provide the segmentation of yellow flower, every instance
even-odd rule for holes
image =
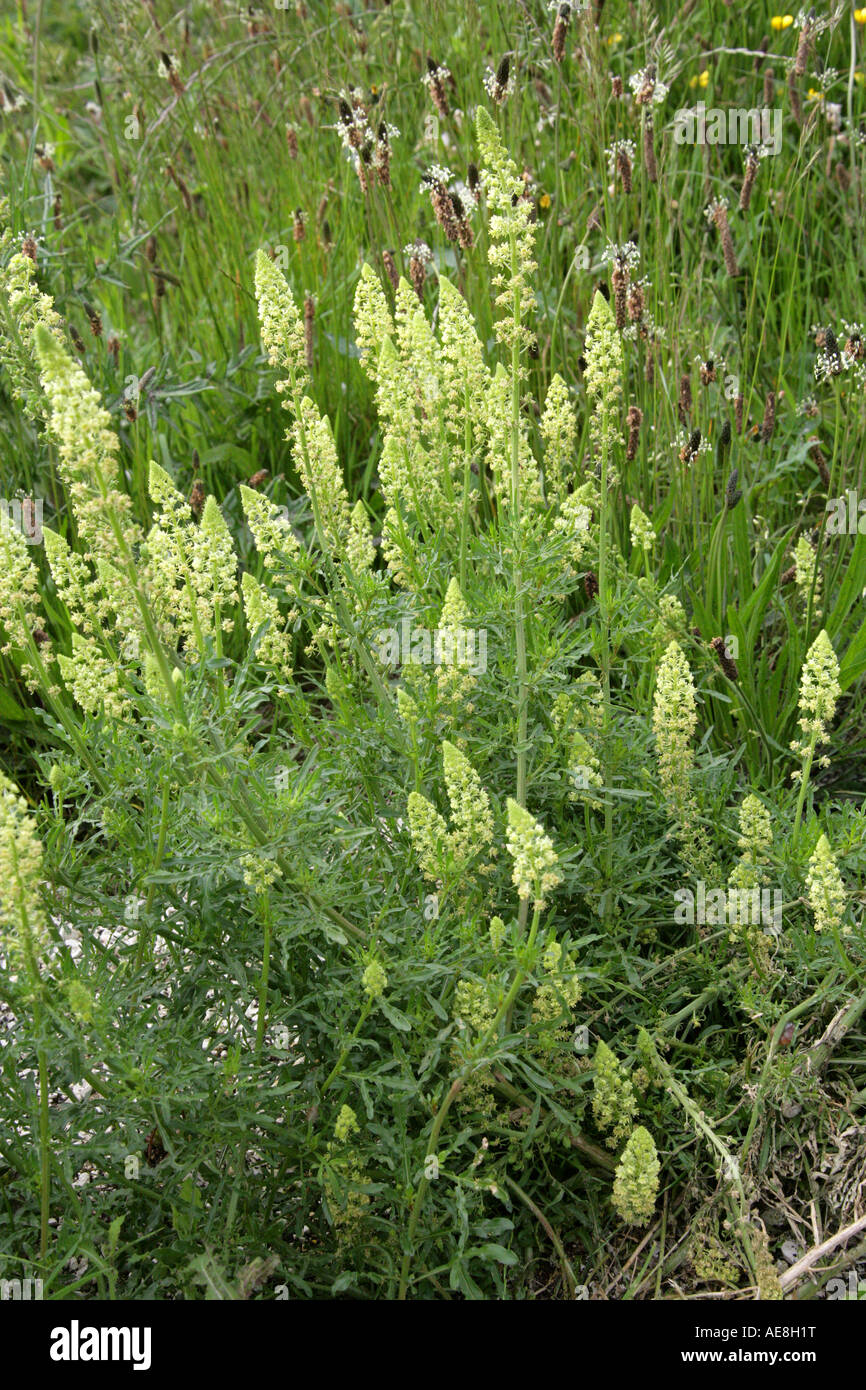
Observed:
[[[607,46],[612,46],[622,41],[623,36],[621,32],[616,32],[606,39]]]
[[[822,101],[824,100],[824,94],[819,90],[810,87],[807,94],[807,99]]]
[[[861,8],[854,11],[854,19],[857,24],[866,24],[866,8]]]
[[[548,210],[551,204],[551,199],[549,194],[545,192],[539,197],[539,205],[542,210]]]
[[[772,29],[779,31],[786,29],[792,25],[794,21],[792,15],[788,14],[784,15],[778,15],[772,16],[770,21]]]
[[[691,78],[689,84],[692,89],[698,86],[705,89],[709,83],[709,70],[704,69],[699,75],[697,75]]]

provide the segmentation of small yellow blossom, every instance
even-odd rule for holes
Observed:
[[[770,22],[771,26],[774,30],[779,31],[790,28],[794,21],[793,16],[789,14],[777,15],[772,16]]]

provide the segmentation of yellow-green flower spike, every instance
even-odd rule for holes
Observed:
[[[434,882],[440,875],[447,850],[448,834],[447,826],[443,818],[429,800],[420,793],[411,792],[407,803],[410,836],[417,859],[425,877]]]
[[[48,940],[47,925],[38,890],[43,877],[42,846],[36,834],[27,803],[13,783],[0,772],[0,923],[6,931],[2,938],[3,947],[24,966],[30,990],[35,993],[40,989],[39,957]]]
[[[641,1225],[648,1223],[652,1216],[658,1191],[660,1167],[655,1144],[649,1132],[642,1126],[637,1126],[630,1137],[617,1167],[612,1196],[614,1206],[623,1220],[630,1224]]]
[[[593,1078],[593,1118],[600,1129],[609,1133],[606,1141],[612,1149],[630,1132],[637,1106],[632,1083],[622,1068],[613,1052],[603,1040],[598,1040]]]
[[[287,372],[297,383],[306,383],[308,379],[303,322],[289,287],[280,269],[263,250],[256,253],[254,281],[260,321],[262,342],[267,351],[270,364]],[[278,383],[278,390],[284,390],[291,386],[291,380]]]
[[[463,753],[446,740],[442,745],[444,777],[451,810],[452,829],[449,836],[449,845],[452,853],[457,861],[466,861],[469,857],[484,852],[493,842],[493,817],[488,796],[477,773]]]
[[[542,911],[546,905],[545,895],[561,881],[562,876],[557,867],[558,858],[552,842],[542,827],[528,811],[510,797],[507,802],[507,849],[513,860],[512,881],[521,899],[532,899],[535,911]]]
[[[847,896],[844,884],[826,834],[822,833],[810,859],[807,880],[808,898],[814,917],[814,928],[816,932],[836,930],[842,925]],[[851,926],[845,926],[842,935],[850,934]]]
[[[839,663],[827,632],[823,628],[807,653],[801,673],[799,706],[800,716],[798,721],[804,738],[791,744],[792,750],[803,756],[828,738],[828,726],[832,723],[841,691],[839,680]],[[828,760],[822,759],[822,765],[827,765]]]

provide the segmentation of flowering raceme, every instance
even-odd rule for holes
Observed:
[[[477,773],[463,753],[447,740],[442,743],[443,774],[450,807],[451,828],[429,800],[418,792],[411,793],[408,800],[409,829],[413,847],[425,877],[436,881],[449,861],[453,869],[463,872],[468,864],[489,849],[493,840],[493,817],[488,796]],[[402,708],[404,717],[411,713],[404,697]],[[489,872],[489,865],[481,865],[480,873]]]
[[[149,480],[149,491],[160,515],[148,535],[145,550],[147,558],[150,591],[166,636],[174,632],[174,641],[181,639],[203,656],[207,639],[213,639],[219,646],[222,632],[231,631],[232,619],[225,614],[237,604],[236,562],[232,539],[215,499],[207,498],[200,525],[196,525],[186,501],[162,467],[151,461]]]
[[[616,442],[620,435],[614,416],[622,390],[622,346],[611,307],[603,295],[596,291],[587,323],[585,354],[587,364],[584,376],[588,399],[595,406],[590,424],[594,437],[599,444]]]
[[[467,638],[469,612],[456,578],[452,578],[448,585],[439,620],[439,631],[442,641],[443,654],[447,648],[450,659],[435,667],[435,675],[441,699],[444,705],[453,707],[461,703],[465,713],[471,713],[473,705],[468,699],[476,684],[476,675],[468,668],[472,665]]]
[[[39,884],[42,878],[43,850],[35,831],[27,803],[12,782],[0,772],[0,915],[0,922],[7,930],[1,944],[23,964],[32,992],[39,989],[39,955],[48,940],[47,925],[39,894]]]
[[[58,664],[63,678],[77,703],[86,713],[96,716],[103,712],[116,719],[122,719],[129,709],[129,700],[122,692],[117,666],[104,657],[97,643],[92,639],[73,632],[71,655],[58,654]]]
[[[463,753],[446,740],[443,745],[443,770],[451,811],[452,830],[449,839],[450,850],[458,860],[463,861],[483,851],[493,841],[493,819],[488,796],[477,773]]]
[[[40,588],[38,571],[31,558],[26,540],[5,511],[0,510],[0,627],[5,630],[6,640],[0,648],[0,655],[5,655],[14,647],[22,648],[27,654],[21,665],[21,674],[32,690],[38,688],[39,674],[30,657],[28,649],[33,640],[34,632],[42,629],[43,623],[40,608]],[[44,665],[50,665],[52,659],[50,643],[45,642],[39,656]]]
[[[81,367],[60,345],[47,326],[38,322],[33,331],[33,343],[49,408],[48,428],[58,444],[59,468],[72,503],[78,529],[94,557],[102,556],[110,562],[117,560],[119,542],[130,552],[141,540],[140,530],[131,517],[131,501],[118,487],[118,461],[119,441],[111,426],[111,419]],[[111,597],[117,612],[122,613],[130,606],[127,587],[121,586]]]
[[[552,842],[541,826],[528,811],[510,797],[507,802],[507,848],[513,860],[512,881],[522,900],[532,899],[535,912],[542,912],[546,905],[545,895],[561,882],[562,876],[557,867],[558,858]]]
[[[763,880],[763,867],[773,843],[771,814],[753,793],[745,797],[739,812],[740,834],[738,845],[742,852],[740,861],[731,874],[730,881],[735,887],[748,888],[760,885]]]
[[[308,379],[303,322],[286,281],[276,264],[260,249],[255,257],[255,290],[258,303],[262,341],[267,351],[270,364],[287,371],[289,379],[277,384],[278,391],[291,390],[297,384],[305,384]]]
[[[291,651],[291,640],[284,630],[284,623],[276,598],[256,580],[250,572],[244,572],[241,581],[242,595],[248,630],[251,638],[266,622],[269,626],[260,639],[256,652],[256,659],[275,668],[286,681],[292,678]]]
[[[624,1071],[612,1050],[603,1040],[598,1040],[593,1077],[593,1117],[600,1130],[609,1132],[606,1141],[609,1147],[613,1148],[630,1132],[637,1107],[637,1103],[631,1081]]]
[[[822,629],[806,656],[801,675],[799,708],[800,714],[799,724],[803,732],[803,739],[791,743],[792,750],[804,758],[810,758],[818,744],[828,739],[828,726],[832,722],[841,690],[839,683],[839,664],[826,629]],[[821,758],[821,766],[829,766],[829,758]]]
[[[37,416],[41,407],[41,397],[33,387],[30,379],[33,373],[33,332],[38,323],[45,327],[62,349],[65,345],[60,315],[55,310],[51,296],[41,293],[35,279],[36,272],[33,260],[21,253],[15,253],[0,271],[0,287],[7,297],[13,321],[24,352],[11,337],[3,339],[0,345],[0,357],[9,373],[14,395],[20,399],[26,413],[31,416]],[[0,220],[5,220],[5,207],[0,203]],[[11,234],[7,230],[3,237],[4,243]]]
[[[678,643],[674,639],[669,644],[659,666],[653,705],[653,728],[656,740],[661,785],[671,817],[678,822],[683,859],[702,877],[709,878],[714,870],[705,830],[698,822],[698,810],[690,787],[694,760],[691,743],[697,724],[695,688],[688,662]]]
[[[530,346],[535,337],[523,321],[536,307],[530,278],[537,267],[534,258],[534,234],[530,204],[523,198],[524,186],[514,163],[503,147],[497,130],[487,110],[479,105],[475,115],[480,152],[484,163],[488,207],[490,211],[490,231],[489,262],[494,271],[493,284],[499,290],[494,303],[505,312],[495,323],[494,330],[500,341],[510,346]]]
[[[807,878],[808,897],[814,916],[814,928],[816,932],[837,930],[843,919],[847,897],[845,887],[826,835],[822,833],[810,860]],[[842,935],[850,935],[850,925],[842,929]]]
[[[555,373],[551,379],[540,421],[540,430],[544,443],[544,479],[547,502],[562,502],[565,496],[566,486],[573,473],[577,427],[576,414],[565,383],[559,374]]]
[[[695,689],[688,663],[678,643],[671,640],[659,667],[653,709],[653,727],[656,738],[662,786],[670,806],[680,815],[685,811],[690,798],[689,781],[693,760],[691,741],[697,726]]]
[[[649,1132],[642,1126],[638,1126],[631,1135],[621,1157],[616,1173],[613,1191],[613,1204],[622,1218],[630,1224],[646,1224],[652,1215],[658,1190],[660,1167],[655,1144]]]

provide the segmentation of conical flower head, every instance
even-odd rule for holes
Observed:
[[[595,1122],[602,1131],[609,1131],[607,1142],[610,1147],[614,1147],[630,1132],[637,1106],[632,1084],[612,1050],[603,1040],[598,1040],[593,1078],[593,1115]]]
[[[621,391],[622,369],[622,346],[610,304],[600,292],[596,291],[587,323],[585,354],[587,364],[584,376],[588,396],[598,404],[605,415],[611,412]]]
[[[689,744],[697,725],[697,717],[695,687],[687,659],[676,641],[671,641],[660,663],[654,697],[653,726],[661,753],[676,756],[681,754]]]
[[[26,802],[12,782],[0,772],[0,925],[6,930],[1,939],[3,947],[20,960],[25,969],[30,988],[34,993],[39,987],[39,953],[47,941],[47,926],[38,891],[43,872],[43,852]]]
[[[266,570],[272,572],[280,571],[284,579],[284,571],[295,566],[299,559],[300,549],[299,544],[285,515],[268,498],[242,484],[239,489],[245,516]],[[293,585],[291,591],[295,592]]]
[[[576,414],[566,384],[559,374],[555,373],[551,379],[540,421],[540,429],[544,445],[544,470],[545,492],[548,503],[564,500],[566,485],[573,473],[577,427]]]
[[[352,510],[346,548],[348,561],[356,577],[371,571],[375,558],[375,549],[369,517],[363,501],[359,499]]]
[[[367,375],[374,383],[377,379],[377,366],[383,342],[394,337],[395,326],[381,281],[366,261],[362,266],[354,300],[354,319],[357,345],[360,351],[362,365]]]
[[[839,682],[839,664],[826,629],[822,629],[807,653],[801,675],[799,708],[801,717],[798,721],[804,736],[801,742],[792,744],[792,749],[804,756],[814,744],[825,741],[828,736],[828,726],[833,720],[841,690]]]
[[[542,827],[528,811],[510,797],[507,802],[507,848],[513,860],[512,881],[521,899],[533,898],[534,909],[541,912],[546,905],[545,894],[561,883],[562,876],[557,867],[558,857],[551,840]]]
[[[241,581],[242,594],[247,626],[251,640],[266,622],[268,627],[261,637],[256,650],[256,658],[263,663],[275,667],[286,680],[292,677],[291,652],[291,639],[285,631],[285,621],[280,612],[277,600],[248,572],[244,572]]]
[[[612,1197],[614,1206],[623,1219],[630,1224],[646,1224],[652,1216],[658,1191],[660,1167],[655,1144],[649,1132],[642,1126],[638,1126],[633,1132],[624,1150],[616,1171]]]
[[[449,837],[450,850],[456,859],[463,861],[485,849],[493,841],[493,818],[488,796],[477,773],[463,753],[452,743],[446,741],[442,744],[444,777],[451,810],[452,830]]]
[[[410,838],[421,868],[426,878],[433,881],[440,875],[447,850],[448,832],[445,821],[429,800],[419,793],[413,792],[409,795],[407,808],[409,821]]]
[[[44,325],[61,347],[65,347],[62,319],[55,309],[51,296],[40,292],[36,277],[36,266],[31,258],[21,253],[12,255],[5,267],[0,267],[0,289],[5,293],[21,346],[12,334],[0,345],[0,356],[10,376],[13,394],[21,399],[25,413],[35,419],[41,412],[41,397],[33,382],[33,334],[37,324]],[[5,220],[5,212],[0,208],[0,216]]]
[[[303,383],[308,378],[303,322],[289,287],[280,269],[263,250],[258,250],[255,261],[255,289],[258,305],[262,341],[267,351],[270,364],[288,372],[290,376]],[[277,389],[285,389],[291,383],[282,381]]]
[[[484,352],[465,298],[449,280],[439,277],[439,329],[441,344],[440,367],[449,428],[460,444],[464,441],[467,431],[476,448],[480,446],[484,433],[484,422],[476,406],[488,388],[490,375],[484,360]],[[463,461],[455,458],[454,469]]]
[[[322,416],[309,396],[300,401],[299,411],[292,433],[295,463],[311,502],[320,543],[336,560],[344,554],[350,526],[349,499],[338,460],[330,422]]]
[[[110,417],[79,363],[60,345],[48,327],[40,321],[33,330],[33,346],[49,408],[48,431],[58,444],[59,469],[71,502],[78,531],[88,548],[90,557],[118,561],[118,532],[129,555],[142,539],[140,528],[131,518],[131,498],[117,487],[119,442]],[[135,608],[126,579],[110,596],[115,613],[122,615],[126,628],[135,624]]]
[[[833,931],[841,925],[846,905],[846,890],[826,834],[822,834],[810,859],[807,880],[809,902],[814,915],[814,928],[816,932]],[[843,929],[843,935],[850,935],[850,926]]]
[[[209,628],[218,614],[223,631],[231,631],[234,622],[224,615],[237,604],[237,560],[231,533],[215,497],[210,494],[206,500],[197,534],[193,563],[193,571],[201,576],[202,598],[207,611],[206,618]]]
[[[0,654],[7,654],[13,646],[27,650],[34,631],[43,629],[43,619],[41,614],[39,573],[31,558],[29,548],[22,534],[4,509],[0,509],[0,631],[5,633],[5,642],[0,642]],[[31,689],[37,688],[37,672],[28,659],[21,666],[22,674]],[[41,653],[42,660],[47,666],[52,660],[50,645],[45,644]]]
[[[490,210],[488,259],[493,270],[493,285],[499,291],[494,302],[504,313],[493,326],[500,341],[509,346],[517,344],[527,348],[534,339],[534,334],[525,326],[525,321],[535,308],[535,298],[529,280],[537,264],[533,257],[535,232],[531,219],[530,203],[522,197],[524,185],[516,166],[503,146],[496,127],[485,107],[479,106],[476,113],[476,126],[484,172],[488,206]]]
[[[475,651],[475,633],[469,630],[469,612],[457,579],[453,577],[449,582],[440,616],[437,638],[439,646],[439,662],[434,670],[441,702],[451,705],[470,696],[476,682],[476,676],[471,668]],[[466,712],[471,712],[471,702],[464,705]]]
[[[647,551],[651,550],[656,538],[655,530],[650,519],[636,502],[632,507],[630,518],[630,535],[633,546]]]

